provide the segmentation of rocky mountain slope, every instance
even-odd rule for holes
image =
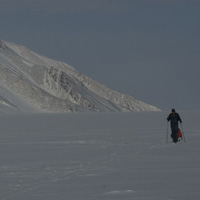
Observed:
[[[78,72],[72,67],[64,63],[47,58],[32,51],[23,46],[3,41],[0,41],[0,112],[12,112],[16,111],[25,112],[110,112],[121,112],[144,111],[157,111],[160,109],[135,99],[131,96],[123,94],[113,90],[94,80]]]

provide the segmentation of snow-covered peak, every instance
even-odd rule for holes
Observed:
[[[14,109],[25,112],[89,112],[104,112],[115,111],[119,112],[146,111],[157,111],[160,109],[135,99],[131,96],[119,93],[84,75],[79,73],[71,66],[65,63],[53,60],[40,55],[30,50],[23,46],[4,41],[0,41],[0,84],[1,88],[4,88],[4,95],[1,89],[0,92],[0,96],[10,102]]]

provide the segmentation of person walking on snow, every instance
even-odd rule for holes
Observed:
[[[178,122],[182,123],[182,121],[178,113],[177,114],[174,108],[171,110],[171,112],[168,117],[167,120],[170,121],[171,129],[172,133],[171,136],[173,140],[174,143],[177,143],[178,139],[178,131],[179,127],[178,126]]]

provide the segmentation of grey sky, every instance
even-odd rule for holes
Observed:
[[[0,0],[0,39],[21,44],[41,54],[54,59],[63,61],[73,66],[79,71],[100,82],[112,88],[121,92],[130,94],[136,98],[156,106],[162,109],[170,109],[174,106],[177,110],[184,109],[200,109],[199,77],[200,71],[200,58],[199,54],[200,50],[200,0],[16,0]]]

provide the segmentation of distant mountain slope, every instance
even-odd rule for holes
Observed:
[[[117,112],[148,111],[159,111],[159,109],[143,102],[139,101],[128,95],[123,94],[108,88],[86,76],[77,72],[74,68],[62,62],[56,61],[45,57],[31,51],[25,47],[4,41],[0,41],[0,111],[5,112],[14,112],[18,111],[23,112],[110,112],[108,111]]]

